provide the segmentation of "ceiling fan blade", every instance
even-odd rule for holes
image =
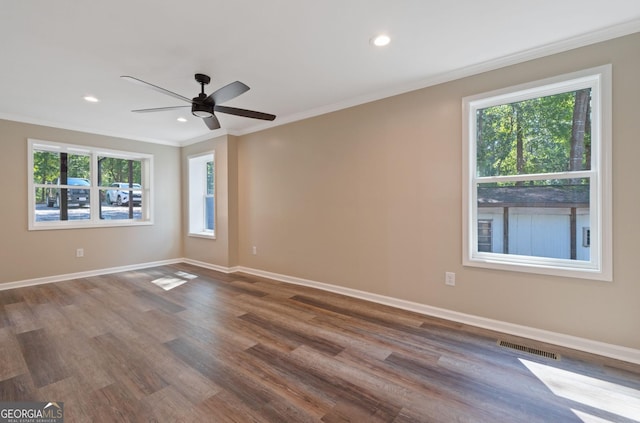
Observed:
[[[233,107],[221,106],[216,105],[214,109],[215,111],[233,115],[257,119],[272,121],[277,117],[271,114],[255,111],[237,108]]]
[[[170,106],[168,107],[142,109],[132,110],[132,112],[141,113],[157,112],[164,111],[174,110],[179,109],[188,108],[191,106]]]
[[[235,81],[217,90],[207,97],[204,101],[207,104],[220,104],[230,100],[242,94],[250,89],[247,85],[239,81]]]
[[[213,130],[218,129],[221,127],[219,122],[216,116],[212,114],[212,116],[207,118],[203,118],[203,120],[208,127],[209,129]]]
[[[173,97],[186,102],[191,103],[192,101],[191,99],[165,89],[147,82],[131,76],[121,76],[121,78],[133,83],[140,85],[145,86],[159,92]]]

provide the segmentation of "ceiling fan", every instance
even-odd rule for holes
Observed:
[[[250,89],[247,85],[239,81],[231,83],[217,90],[208,96],[204,93],[204,86],[210,83],[210,77],[204,74],[195,74],[195,79],[201,86],[201,91],[199,95],[191,99],[131,76],[120,76],[125,80],[142,85],[191,104],[191,111],[194,116],[202,118],[208,128],[212,130],[219,129],[221,126],[214,112],[219,112],[244,117],[272,121],[277,117],[271,114],[220,105],[222,103],[230,100],[242,94]],[[166,107],[132,110],[132,112],[141,113],[164,111],[184,108],[190,106],[171,106]]]

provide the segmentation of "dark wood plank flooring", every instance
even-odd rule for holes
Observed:
[[[330,293],[241,274],[230,275],[182,264],[10,290],[0,291],[0,401],[64,401],[66,422],[471,422],[640,422],[640,366],[488,331]],[[498,346],[499,339],[560,354],[560,361]],[[198,276],[167,292],[150,282],[159,278],[180,278],[179,271]]]

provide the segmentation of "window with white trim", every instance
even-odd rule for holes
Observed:
[[[214,152],[191,156],[188,157],[188,168],[189,180],[188,184],[189,200],[189,235],[194,236],[211,238],[215,238],[215,169]]]
[[[463,265],[600,280],[612,280],[611,195],[611,66],[607,65],[545,80],[469,97],[463,98]],[[587,244],[579,230],[583,227],[589,227]],[[494,222],[487,231],[487,221]]]
[[[151,180],[153,157],[147,154],[135,153],[30,139],[28,143],[29,226],[29,230],[95,227],[152,224],[151,192]]]

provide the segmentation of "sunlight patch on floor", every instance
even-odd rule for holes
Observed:
[[[609,420],[580,411],[579,410],[571,409],[572,412],[584,423],[616,423],[613,421]]]
[[[167,291],[183,284],[188,281],[183,279],[178,278],[166,277],[161,277],[163,278],[156,279],[150,282],[156,285]]]
[[[523,364],[556,395],[590,407],[640,422],[640,390],[635,389],[581,374],[526,360],[520,359]],[[608,421],[582,412],[573,411],[581,418],[580,412],[584,417],[583,422],[606,422]]]
[[[198,277],[197,275],[196,275],[181,271],[179,271],[175,273],[177,276],[187,279],[194,279]]]

